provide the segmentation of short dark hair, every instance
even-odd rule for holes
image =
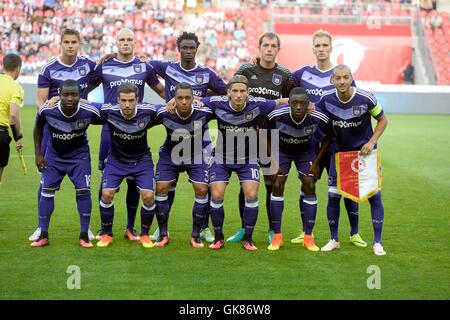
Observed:
[[[64,36],[69,35],[75,35],[81,43],[81,37],[79,31],[78,31],[74,29],[67,28],[63,30],[61,34],[61,41],[63,40]]]
[[[247,77],[246,77],[242,75],[234,75],[230,80],[227,85],[227,88],[230,89],[233,84],[238,83],[242,83],[246,85],[248,89],[248,81]]]
[[[307,96],[309,100],[309,97],[305,88],[301,87],[296,87],[292,89],[289,94],[289,99],[291,99],[293,95],[298,95],[303,94]]]
[[[136,85],[132,83],[128,82],[123,82],[119,85],[118,89],[118,93],[120,96],[120,93],[135,93],[136,97],[138,96],[138,89]]]
[[[81,88],[77,81],[73,80],[74,79],[70,79],[68,80],[64,80],[61,84],[59,88],[59,92],[61,93],[63,89],[64,88],[69,87],[73,87],[77,88],[78,93],[82,92],[81,91]]]
[[[275,39],[277,39],[278,48],[280,48],[281,44],[280,38],[279,37],[276,33],[270,32],[265,32],[259,39],[259,47],[261,47],[264,38]]]
[[[197,48],[199,47],[200,43],[196,34],[194,33],[186,32],[186,31],[184,32],[178,36],[176,40],[177,48],[180,49],[181,42],[184,40],[193,40],[196,44]]]
[[[13,71],[17,68],[22,66],[22,61],[19,55],[10,53],[10,54],[5,55],[3,59],[3,69],[6,71]]]
[[[180,82],[182,83],[178,83],[175,87],[175,92],[174,90],[175,94],[176,94],[178,90],[183,89],[189,89],[191,92],[193,96],[193,89],[191,85],[185,82]]]

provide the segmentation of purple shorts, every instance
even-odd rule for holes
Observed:
[[[292,156],[281,153],[280,152],[279,159],[279,166],[283,172],[282,175],[287,176],[289,173],[291,167],[291,163],[294,162],[295,165],[299,176],[307,176],[308,173],[314,157],[311,159],[310,155],[305,157]]]
[[[47,164],[47,168],[42,171],[42,189],[48,189],[59,190],[61,182],[67,174],[74,185],[76,190],[85,189],[90,189],[91,169],[90,159],[74,163],[68,163],[56,160],[46,159]]]
[[[156,174],[155,176],[156,182],[172,182],[177,180],[180,173],[186,171],[188,175],[191,182],[197,183],[208,184],[209,182],[209,173],[208,166],[204,161],[200,164],[177,164],[173,163],[169,153],[165,152],[160,152],[160,156],[158,162],[156,166]]]
[[[333,155],[330,160],[329,170],[328,177],[328,186],[336,187],[337,185],[337,176],[335,160],[335,155]]]
[[[240,182],[250,181],[259,182],[260,176],[260,168],[259,164],[255,163],[243,164],[221,164],[213,163],[209,170],[209,177],[210,183],[220,182],[224,182],[228,183],[231,176],[232,172],[236,172],[239,178]]]
[[[102,177],[102,188],[107,189],[117,189],[125,178],[130,177],[135,180],[139,189],[154,191],[154,174],[153,172],[154,167],[151,155],[146,156],[134,162],[124,162],[109,154]]]

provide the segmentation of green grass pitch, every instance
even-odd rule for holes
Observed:
[[[5,169],[3,185],[0,194],[0,299],[448,299],[450,295],[449,207],[450,203],[450,116],[389,115],[389,125],[380,142],[383,167],[383,196],[385,211],[383,238],[387,256],[379,257],[373,255],[371,245],[364,249],[357,248],[348,243],[349,226],[345,208],[341,206],[340,234],[341,250],[329,253],[313,253],[288,241],[299,234],[300,217],[298,211],[299,183],[293,170],[286,189],[283,223],[284,247],[274,253],[267,250],[267,219],[264,202],[265,192],[263,185],[260,191],[260,211],[254,238],[259,251],[247,252],[238,244],[226,244],[225,248],[217,252],[208,249],[194,250],[189,246],[193,193],[185,174],[181,176],[169,223],[171,242],[167,248],[144,249],[136,243],[127,242],[122,236],[126,222],[125,192],[121,191],[116,197],[115,240],[111,247],[86,250],[78,246],[79,224],[73,187],[67,177],[55,198],[56,203],[50,226],[50,246],[43,248],[31,248],[27,238],[35,229],[37,222],[36,192],[40,178],[35,169],[32,137],[35,109],[28,107],[22,109],[26,159],[28,174],[23,176],[15,150],[11,151],[10,165]],[[92,126],[89,131],[92,154],[92,187],[93,209],[90,228],[95,232],[99,227],[99,212],[96,198],[101,175],[96,169],[99,132],[101,128]],[[225,201],[225,236],[231,235],[239,226],[237,203],[238,183],[234,176],[227,191]],[[319,209],[314,234],[319,246],[324,246],[329,236],[326,214],[327,193],[326,178],[318,182]],[[368,202],[360,206],[360,233],[368,243],[372,243],[373,235]],[[77,265],[81,271],[81,290],[67,289],[67,267]],[[156,164],[158,148],[166,135],[163,127],[150,129],[149,139]],[[368,289],[369,267],[374,265],[380,268],[380,289]],[[151,231],[156,227],[156,218]]]

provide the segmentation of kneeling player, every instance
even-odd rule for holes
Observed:
[[[208,201],[208,167],[203,156],[203,150],[207,150],[210,141],[203,141],[203,133],[208,130],[208,122],[213,116],[212,111],[206,107],[201,108],[193,105],[193,89],[188,83],[178,83],[175,88],[175,101],[176,105],[174,113],[169,113],[165,107],[158,110],[158,118],[166,128],[167,136],[164,144],[160,149],[159,159],[156,169],[156,211],[159,227],[159,237],[155,246],[162,247],[169,243],[168,232],[168,220],[170,208],[168,197],[171,185],[177,180],[180,172],[186,171],[193,186],[195,194],[195,202],[192,210],[193,226],[191,244],[195,249],[204,247],[199,236],[209,206]]]
[[[273,176],[273,187],[270,202],[272,226],[275,233],[272,241],[268,247],[269,250],[278,250],[282,245],[281,221],[284,204],[284,188],[290,169],[292,161],[294,162],[298,172],[304,194],[304,201],[305,229],[304,246],[311,251],[319,251],[319,247],[316,245],[312,235],[312,231],[315,223],[317,208],[317,199],[315,191],[315,184],[316,178],[309,172],[311,164],[315,157],[315,149],[314,132],[319,128],[326,128],[327,122],[327,116],[320,112],[314,110],[311,114],[307,114],[309,101],[306,89],[298,87],[291,90],[289,97],[289,105],[283,106],[276,110],[271,112],[268,117],[268,129],[272,129],[279,130],[279,149],[278,160],[276,155],[272,155],[273,161],[279,164],[278,173]]]
[[[60,88],[60,101],[56,108],[42,107],[38,113],[34,130],[34,138],[37,169],[42,172],[42,190],[38,206],[39,216],[39,226],[41,233],[38,239],[30,245],[34,247],[41,247],[49,244],[48,230],[51,216],[53,212],[55,191],[58,190],[63,179],[67,174],[75,187],[77,207],[80,215],[81,232],[80,237],[80,245],[85,248],[93,247],[88,238],[88,231],[92,206],[90,194],[90,180],[91,174],[90,155],[86,131],[90,123],[101,123],[100,112],[91,105],[84,103],[79,103],[80,97],[80,87],[75,80],[65,80]],[[45,157],[41,151],[44,124],[48,124],[50,135],[50,142],[47,146]]]

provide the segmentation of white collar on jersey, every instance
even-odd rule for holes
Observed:
[[[120,107],[120,112],[123,118],[127,120],[131,120],[132,119],[136,116],[137,112],[137,105],[135,106],[134,115],[133,113],[132,117],[128,118],[123,115],[122,110]]]
[[[80,103],[78,103],[76,112],[73,114],[69,116],[68,116],[62,111],[61,106],[61,101],[58,101],[57,107],[63,116],[67,118],[71,118],[75,116],[78,112],[80,108]]]
[[[232,110],[236,112],[240,112],[244,110],[247,105],[248,101],[248,97],[245,102],[244,107],[240,110],[239,111],[234,108],[231,103],[231,101],[229,101],[229,106]]]
[[[300,122],[296,122],[293,117],[292,114],[292,109],[289,109],[289,114],[291,118],[292,121],[297,125],[301,124],[306,118],[307,116],[307,112],[304,116]]]
[[[349,100],[345,101],[345,102],[340,99],[338,93],[336,89],[336,94],[335,92],[337,98],[341,103],[346,104],[352,100],[356,94],[357,91],[356,88],[355,88],[351,86],[352,87],[349,87],[353,89],[353,93],[350,98]]]
[[[128,61],[123,61],[116,59],[118,58],[113,58],[113,60],[120,63],[125,64],[132,62],[135,58],[136,57],[132,57],[132,59]]]
[[[190,114],[186,117],[182,117],[178,112],[176,108],[175,111],[175,112],[179,118],[183,120],[187,120],[193,113],[194,112],[194,108],[195,107],[191,106],[191,110]]]
[[[316,63],[315,67],[319,72],[324,73],[328,72],[329,71],[334,69],[335,67],[333,64],[329,69],[325,70],[321,70]]]
[[[181,62],[180,60],[178,63],[180,67],[183,71],[189,72],[197,68],[199,65],[197,62],[194,67],[190,69],[186,69],[182,67]]]
[[[70,65],[65,64],[61,61],[59,56],[58,55],[57,60],[61,65],[62,65],[66,67],[70,67],[74,66],[77,62],[79,58],[78,55],[76,58],[74,63]]]

